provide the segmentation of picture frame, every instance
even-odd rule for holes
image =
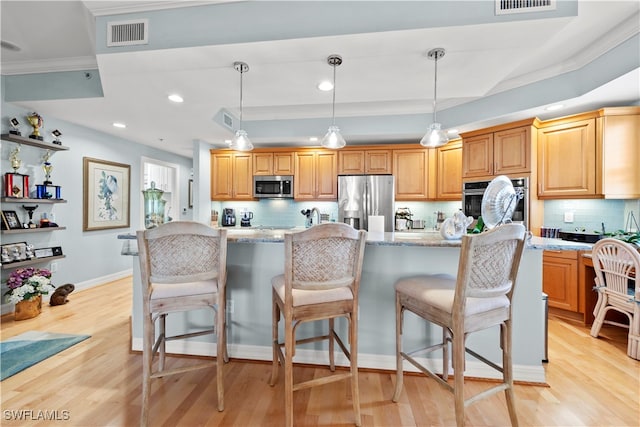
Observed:
[[[188,182],[188,208],[193,208],[193,179],[189,179]]]
[[[130,165],[92,158],[83,157],[83,231],[91,231],[118,228],[126,228],[130,226]]]
[[[4,244],[0,246],[3,257],[3,264],[8,264],[23,261],[29,259],[27,256],[27,242],[16,242],[18,243]],[[9,260],[5,259],[4,260],[5,256],[9,258]]]
[[[9,211],[1,210],[2,222],[2,229],[9,230],[22,229],[23,227],[20,221],[16,212],[14,211]]]

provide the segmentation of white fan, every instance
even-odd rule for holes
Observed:
[[[516,207],[519,200],[523,198],[523,191],[516,191],[508,177],[502,175],[493,179],[485,190],[482,200],[481,207],[481,212],[482,218],[487,229],[491,229],[498,225],[510,222]]]

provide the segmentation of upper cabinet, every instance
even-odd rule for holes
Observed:
[[[612,198],[617,199],[640,198],[640,135],[640,107],[621,107],[617,108],[607,108],[587,113],[547,121],[541,124],[538,134],[538,197],[546,199],[561,198]]]
[[[392,174],[392,151],[387,149],[374,150],[342,150],[338,152],[338,174]]]
[[[436,187],[436,200],[462,200],[462,140],[454,140],[443,146],[436,149],[436,166],[437,170]]]
[[[253,199],[253,190],[252,155],[249,153],[225,151],[223,152],[212,151],[211,158],[211,200],[249,200]]]
[[[294,186],[294,199],[299,200],[337,200],[337,155],[335,151],[325,150],[302,150],[296,152],[294,158],[295,162],[294,173],[295,177]]]
[[[462,146],[462,179],[490,179],[499,175],[506,175],[513,177],[526,174],[530,174],[534,163],[537,119],[529,119],[525,120],[462,134],[463,139]]]
[[[435,191],[430,191],[429,184],[429,174],[434,172],[433,165],[430,165],[430,153],[435,150],[419,148],[414,149],[403,149],[393,150],[393,167],[395,179],[395,199],[401,201],[424,201],[433,198]]]
[[[253,154],[253,175],[294,175],[294,157],[293,152],[287,151],[289,152],[257,152]]]

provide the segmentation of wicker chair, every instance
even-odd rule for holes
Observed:
[[[287,427],[293,426],[293,392],[299,390],[350,378],[356,426],[361,424],[360,412],[357,363],[358,296],[363,260],[366,232],[357,230],[343,223],[327,223],[314,226],[304,231],[285,234],[285,265],[284,274],[272,278],[273,314],[273,363],[270,385],[275,385],[279,371],[279,362],[284,366],[285,398],[285,418]],[[328,340],[330,370],[335,371],[334,351],[335,340],[350,362],[350,372],[330,374],[324,377],[297,383],[293,382],[293,362],[296,344],[307,343]],[[301,323],[328,319],[328,334],[302,339],[296,339],[296,329]],[[349,324],[349,350],[334,330],[334,319],[345,316]],[[280,342],[278,334],[281,313],[284,325],[284,342]]]
[[[214,229],[198,222],[170,222],[154,228],[137,232],[142,287],[143,315],[143,381],[141,425],[147,426],[149,418],[151,379],[216,366],[217,378],[217,407],[220,412],[224,409],[223,362],[228,361],[225,326],[225,307],[227,232],[223,229]],[[216,360],[165,370],[166,341],[216,333]],[[165,335],[167,314],[203,309],[210,309],[215,313],[211,327],[202,331],[169,336]],[[159,350],[159,358],[157,369],[153,369],[153,358]],[[159,327],[156,334],[156,321]]]
[[[640,271],[640,252],[631,244],[612,238],[605,238],[596,242],[592,250],[592,257],[596,278],[596,289],[598,293],[598,298],[594,312],[595,319],[591,329],[591,336],[598,337],[602,324],[609,324],[629,328],[627,355],[634,359],[640,360],[640,282],[637,278]],[[627,316],[629,320],[629,325],[605,319],[608,310],[615,310]]]
[[[454,394],[456,424],[463,427],[465,421],[465,407],[477,400],[504,390],[512,426],[518,424],[514,400],[511,351],[512,343],[512,297],[525,242],[525,228],[518,224],[506,224],[481,234],[463,236],[457,277],[446,275],[424,275],[400,279],[396,283],[396,343],[397,375],[395,392],[392,399],[395,403],[399,400],[403,386],[403,359],[407,360],[423,373],[436,379],[438,383]],[[402,348],[404,310],[409,310],[422,318],[443,328],[443,338],[440,344],[405,353]],[[465,351],[503,374],[503,382],[465,400],[464,385]],[[503,362],[501,367],[465,347],[466,338],[471,333],[486,329],[500,325],[500,344]],[[443,349],[443,369],[442,378],[418,362],[415,356]],[[451,345],[454,379],[453,387],[448,382],[449,341]]]

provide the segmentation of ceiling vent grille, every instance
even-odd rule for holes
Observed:
[[[233,120],[232,116],[231,116],[225,112],[224,114],[223,112],[223,121],[224,125],[231,129],[233,129]]]
[[[138,45],[148,44],[148,19],[140,19],[142,20],[124,21],[107,23],[107,47],[112,47]]]
[[[496,15],[502,15],[518,13],[523,13],[556,10],[556,0],[495,0],[496,10]]]

